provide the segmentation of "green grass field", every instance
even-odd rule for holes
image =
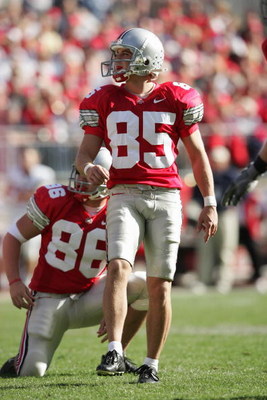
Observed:
[[[163,399],[168,400],[218,400],[222,399],[233,400],[267,400],[267,295],[261,295],[253,289],[237,289],[225,296],[212,291],[202,296],[198,296],[180,289],[173,288],[173,319],[171,331],[160,360],[160,383],[151,385],[137,385],[135,376],[127,374],[121,377],[98,377],[95,372],[95,367],[99,363],[101,354],[106,352],[107,344],[101,344],[96,335],[96,328],[90,328],[68,331],[61,344],[45,377],[41,378],[18,378],[0,379],[0,399],[41,400],[45,399],[58,400],[64,399],[79,400],[149,400]],[[1,323],[0,340],[0,365],[8,358],[16,354],[24,319],[24,312],[14,308],[8,298],[0,301],[0,319]],[[127,355],[138,364],[142,363],[145,352],[145,331],[143,327],[129,347]]]

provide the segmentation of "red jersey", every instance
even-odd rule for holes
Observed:
[[[177,148],[179,139],[188,136],[198,129],[198,122],[203,118],[203,103],[197,91],[186,84],[175,82],[166,82],[168,83],[157,84],[153,91],[145,98],[141,98],[127,91],[124,86],[108,85],[97,88],[85,97],[80,106],[80,124],[86,134],[96,135],[102,138],[106,146],[111,152],[113,161],[110,170],[110,179],[108,183],[109,189],[117,184],[143,184],[174,188],[181,188],[182,184],[175,161],[178,154]]]
[[[67,187],[59,184],[54,184],[40,187],[30,199],[28,205],[27,214],[35,226],[39,228],[41,232],[41,246],[40,246],[38,263],[34,271],[30,286],[31,289],[38,291],[54,293],[78,293],[89,289],[98,277],[103,274],[106,268],[106,206],[101,209],[99,213],[93,216],[88,213],[82,204],[75,198],[75,194],[69,191]]]

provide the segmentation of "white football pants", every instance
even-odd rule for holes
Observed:
[[[110,197],[108,201],[107,216],[107,241],[108,261],[119,258],[127,260],[133,266],[138,246],[143,242],[144,246],[146,262],[146,271],[148,277],[156,277],[172,281],[176,270],[176,264],[180,239],[182,220],[180,193],[179,189],[169,189],[146,185],[117,185],[110,190]]]
[[[18,376],[43,376],[50,365],[53,356],[62,339],[65,332],[69,329],[74,329],[94,326],[100,323],[103,317],[102,304],[102,298],[106,280],[106,276],[102,276],[88,291],[81,294],[69,295],[35,292],[35,301],[32,310],[28,311],[19,351],[16,362],[16,368]],[[137,310],[143,311],[148,309],[148,299],[146,285],[146,274],[141,270],[131,274],[128,282],[127,293],[128,303],[133,308]]]

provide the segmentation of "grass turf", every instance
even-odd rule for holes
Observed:
[[[184,290],[173,288],[173,318],[171,330],[160,361],[160,383],[152,385],[136,385],[136,376],[127,374],[121,377],[98,377],[95,372],[95,367],[99,363],[101,354],[106,352],[106,344],[101,344],[96,337],[96,328],[89,328],[68,331],[55,355],[50,368],[44,378],[18,378],[0,379],[0,398],[7,400],[46,399],[59,400],[63,399],[82,400],[119,400],[159,400],[267,400],[267,295],[260,295],[253,288],[245,289],[237,289],[225,296],[212,291],[202,296],[198,296]],[[2,327],[0,333],[0,365],[9,357],[16,354],[24,320],[25,313],[12,306],[9,299],[3,299],[0,304],[0,319]],[[145,354],[146,340],[144,327],[142,328],[129,347],[127,355],[138,364],[142,363]]]

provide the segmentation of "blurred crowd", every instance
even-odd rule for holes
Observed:
[[[227,136],[251,136],[260,142],[267,132],[263,124],[267,122],[267,94],[266,63],[260,50],[264,35],[263,27],[259,13],[249,9],[243,16],[233,13],[230,2],[211,0],[198,1],[194,0],[97,0],[46,0],[39,2],[28,0],[0,0],[0,70],[1,90],[0,117],[2,124],[19,125],[47,126],[51,129],[46,132],[50,140],[66,141],[71,139],[72,132],[71,127],[77,132],[77,109],[82,98],[93,88],[107,82],[107,78],[101,78],[99,64],[110,56],[108,48],[111,40],[116,38],[124,29],[133,26],[144,27],[156,33],[164,44],[166,56],[165,66],[169,70],[161,76],[161,80],[175,80],[188,83],[199,90],[202,94],[205,105],[205,115],[203,123],[208,125],[205,129],[205,134],[215,136],[222,135],[230,146],[231,139]],[[244,154],[236,162],[245,164]],[[38,132],[41,140],[44,131]]]
[[[7,149],[22,143],[26,146],[38,146],[50,143],[60,146],[66,144],[76,147],[82,137],[78,124],[78,106],[84,96],[95,87],[109,83],[109,78],[102,79],[100,72],[100,62],[110,58],[109,45],[124,29],[134,26],[146,28],[158,35],[164,44],[166,72],[161,74],[160,80],[184,82],[194,87],[201,93],[205,108],[204,119],[200,126],[210,156],[218,146],[226,154],[228,167],[234,169],[243,168],[256,154],[267,135],[267,64],[260,49],[265,35],[259,11],[255,6],[243,13],[235,12],[232,7],[234,2],[217,0],[96,0],[0,0],[0,137],[3,160]],[[248,200],[259,208],[259,226],[254,231],[254,242],[265,237],[265,225],[261,225],[266,215],[266,191],[264,195],[256,193]],[[187,172],[187,161],[182,151],[178,163],[184,173],[185,185],[190,189],[184,191],[184,197],[189,196],[193,204],[197,204],[197,196],[193,190],[192,180]],[[185,226],[190,227],[194,218],[193,205],[185,216]],[[238,209],[239,221],[248,221],[249,207],[244,206],[242,212]],[[0,163],[0,171],[6,173],[8,162]],[[200,277],[205,285],[212,284],[212,280]],[[266,253],[258,263],[265,264]],[[27,136],[29,141],[22,141]]]

